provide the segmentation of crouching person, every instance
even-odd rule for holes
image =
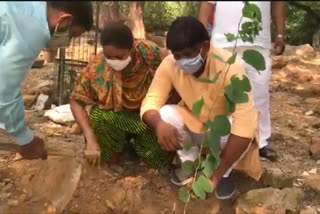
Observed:
[[[103,31],[101,35],[101,43],[103,47],[103,54],[98,54],[83,71],[71,96],[71,107],[74,117],[81,128],[85,137],[88,151],[97,151],[101,156],[104,161],[110,161],[116,155],[122,151],[126,142],[130,139],[134,139],[133,147],[139,156],[152,168],[159,168],[170,163],[173,157],[173,153],[163,151],[157,141],[156,137],[152,132],[141,120],[139,116],[139,111],[142,101],[146,94],[150,85],[155,71],[158,66],[165,55],[155,44],[149,41],[140,40],[134,41],[131,30],[126,26],[122,24],[109,24]],[[88,116],[85,108],[87,105],[93,106]]]
[[[208,33],[203,25],[196,19],[192,17],[180,17],[171,24],[167,36],[167,48],[173,53],[164,59],[158,68],[148,92],[143,102],[140,115],[143,121],[156,133],[160,146],[167,151],[176,151],[181,161],[194,161],[199,157],[199,145],[203,139],[208,137],[204,127],[207,120],[212,120],[218,115],[228,116],[232,122],[231,134],[225,139],[221,139],[220,150],[221,164],[214,172],[211,180],[216,190],[215,194],[220,199],[228,199],[234,194],[235,188],[229,176],[233,168],[243,170],[252,177],[258,180],[262,173],[258,150],[259,146],[256,140],[258,132],[259,113],[254,104],[252,93],[248,93],[249,99],[247,103],[236,105],[235,112],[229,116],[226,111],[226,101],[224,95],[225,87],[230,84],[231,77],[235,75],[241,78],[245,76],[244,67],[239,60],[232,64],[228,72],[224,63],[214,58],[213,54],[219,55],[226,61],[233,53],[210,46]],[[194,173],[185,173],[180,167],[172,173],[171,181],[177,185],[184,185],[191,181]],[[176,89],[182,100],[178,105],[165,105],[171,89]],[[192,113],[192,105],[203,97],[205,103],[198,120]],[[215,84],[204,83],[197,81],[198,77],[213,79],[220,71],[219,78]],[[182,145],[191,141],[198,146],[194,146],[189,150],[185,150]]]

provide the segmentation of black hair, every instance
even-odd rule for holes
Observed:
[[[73,24],[81,25],[82,26],[88,31],[93,27],[93,10],[92,5],[90,1],[47,1],[47,5],[52,8],[63,11],[64,12],[69,13],[74,17],[73,22]]]
[[[117,48],[122,49],[130,49],[133,45],[134,37],[133,39],[133,34],[130,28],[124,24],[118,23],[110,23],[106,25],[102,31],[101,36],[101,45],[103,46],[107,45],[111,45]]]
[[[169,28],[167,35],[167,48],[172,51],[181,51],[186,48],[193,48],[198,44],[205,41],[209,41],[210,40],[208,32],[203,24],[195,18],[190,16],[183,16],[185,17],[180,17],[178,18],[174,21],[173,22]]]

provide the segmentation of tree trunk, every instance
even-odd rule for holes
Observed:
[[[135,1],[130,3],[130,8],[129,15],[130,23],[133,34],[136,39],[146,39],[146,35],[144,23],[143,21],[144,17],[144,8],[145,2],[139,2]]]
[[[117,22],[124,23],[124,19],[121,14],[120,11],[120,5],[118,1],[107,1],[102,3],[101,3],[100,7],[99,18],[99,30],[103,29],[105,25],[111,22]]]

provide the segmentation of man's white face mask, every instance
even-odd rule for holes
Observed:
[[[107,64],[113,69],[117,71],[121,71],[122,70],[126,67],[127,67],[131,60],[131,56],[130,55],[124,60],[109,59],[105,58]]]
[[[56,25],[55,30],[52,35],[48,43],[47,47],[51,49],[66,48],[70,45],[71,40],[70,31],[71,21],[70,23],[67,30],[62,32],[58,32],[59,23]]]
[[[201,49],[199,53],[196,57],[189,59],[181,59],[177,60],[177,61],[180,66],[185,72],[189,74],[193,74],[197,72],[203,65],[204,64],[204,60],[201,55]]]

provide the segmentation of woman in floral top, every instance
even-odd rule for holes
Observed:
[[[132,137],[134,140],[133,147],[138,155],[145,160],[148,165],[153,168],[159,168],[171,162],[174,154],[163,151],[157,141],[156,137],[148,127],[140,120],[139,111],[142,102],[147,92],[152,80],[155,71],[163,59],[166,55],[166,51],[162,50],[153,43],[145,40],[134,41],[131,30],[126,26],[122,24],[109,24],[103,31],[101,35],[101,43],[103,47],[103,54],[98,54],[83,71],[71,96],[71,107],[73,114],[83,131],[87,144],[87,149],[100,152],[103,160],[110,161],[118,153],[122,152],[126,142]],[[94,106],[88,116],[85,108],[86,104]]]

